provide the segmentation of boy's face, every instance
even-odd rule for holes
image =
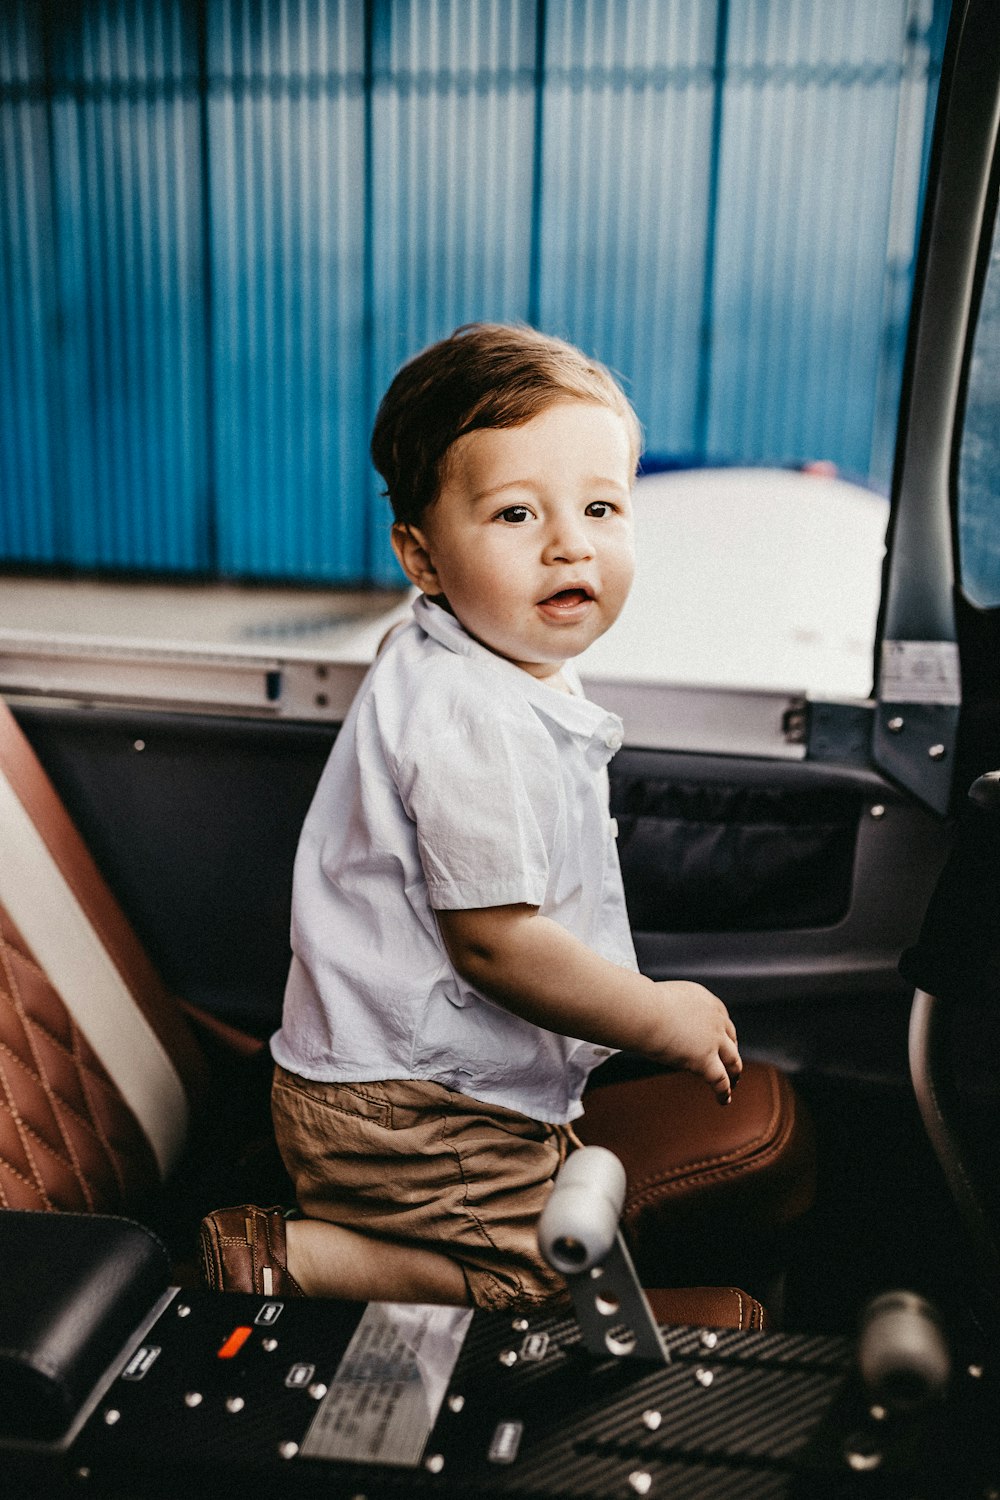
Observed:
[[[452,612],[475,639],[540,679],[551,676],[607,630],[622,610],[633,578],[634,564],[630,451],[626,426],[612,410],[596,403],[568,400],[555,403],[530,421],[515,428],[477,430],[458,439],[447,453],[443,486],[417,527],[395,526],[393,544],[409,579],[431,597],[443,595]]]

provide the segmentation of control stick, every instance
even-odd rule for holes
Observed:
[[[619,1225],[626,1184],[625,1170],[617,1157],[604,1147],[590,1146],[575,1150],[562,1166],[538,1224],[538,1245],[549,1264],[566,1277],[584,1344],[595,1356],[635,1357],[667,1365],[669,1354],[640,1285]]]

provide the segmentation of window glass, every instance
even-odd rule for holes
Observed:
[[[202,8],[177,0],[84,0],[70,6],[15,0],[0,15],[0,566],[112,574],[345,585],[401,582],[388,543],[388,511],[367,457],[375,405],[398,363],[461,323],[481,318],[523,320],[568,337],[622,374],[644,425],[650,467],[692,469],[711,463],[779,467],[819,460],[883,489],[889,480],[926,149],[947,22],[948,0],[740,0],[613,0],[308,0],[222,0]]]
[[[973,349],[959,467],[958,533],[962,587],[967,596],[980,607],[1000,607],[1000,457],[1000,221],[998,217]]]

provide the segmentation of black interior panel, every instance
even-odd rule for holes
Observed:
[[[804,1029],[789,1027],[788,1009],[807,1001],[840,1007],[899,997],[905,988],[895,969],[900,952],[913,937],[946,846],[943,822],[866,770],[820,764],[623,749],[613,762],[612,803],[621,827],[620,846],[640,966],[655,978],[692,977],[714,988],[731,1007],[752,1006],[779,1017],[785,1039],[801,1030],[803,1047],[817,1022],[815,1011]],[[180,995],[264,1037],[277,1025],[287,971],[291,876],[298,834],[336,731],[324,725],[34,703],[16,706],[19,719],[106,877],[168,984]],[[763,1014],[745,1028],[769,1052],[768,1025]]]
[[[857,829],[865,801],[858,787],[749,785],[737,779],[706,784],[698,778],[669,776],[654,767],[628,769],[613,774],[613,810],[619,826],[619,850],[632,925],[645,932],[704,932],[774,930],[831,925],[843,918],[849,906]]]
[[[178,994],[262,1036],[277,1025],[288,967],[291,874],[299,832],[335,734],[326,726],[131,711],[33,706],[16,714],[92,853],[168,985]]]

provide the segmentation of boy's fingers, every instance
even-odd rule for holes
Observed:
[[[722,1103],[729,1103],[731,1095],[731,1091],[738,1081],[743,1065],[738,1049],[735,1044],[726,1042],[720,1047],[718,1056],[725,1073],[725,1086],[718,1082],[714,1085]]]
[[[729,1074],[720,1056],[718,1054],[706,1065],[703,1075],[714,1091],[721,1104],[728,1104],[731,1094],[731,1086]]]
[[[721,1060],[731,1076],[738,1075],[742,1071],[743,1063],[734,1037],[731,1041],[725,1042],[720,1046],[719,1053]]]

